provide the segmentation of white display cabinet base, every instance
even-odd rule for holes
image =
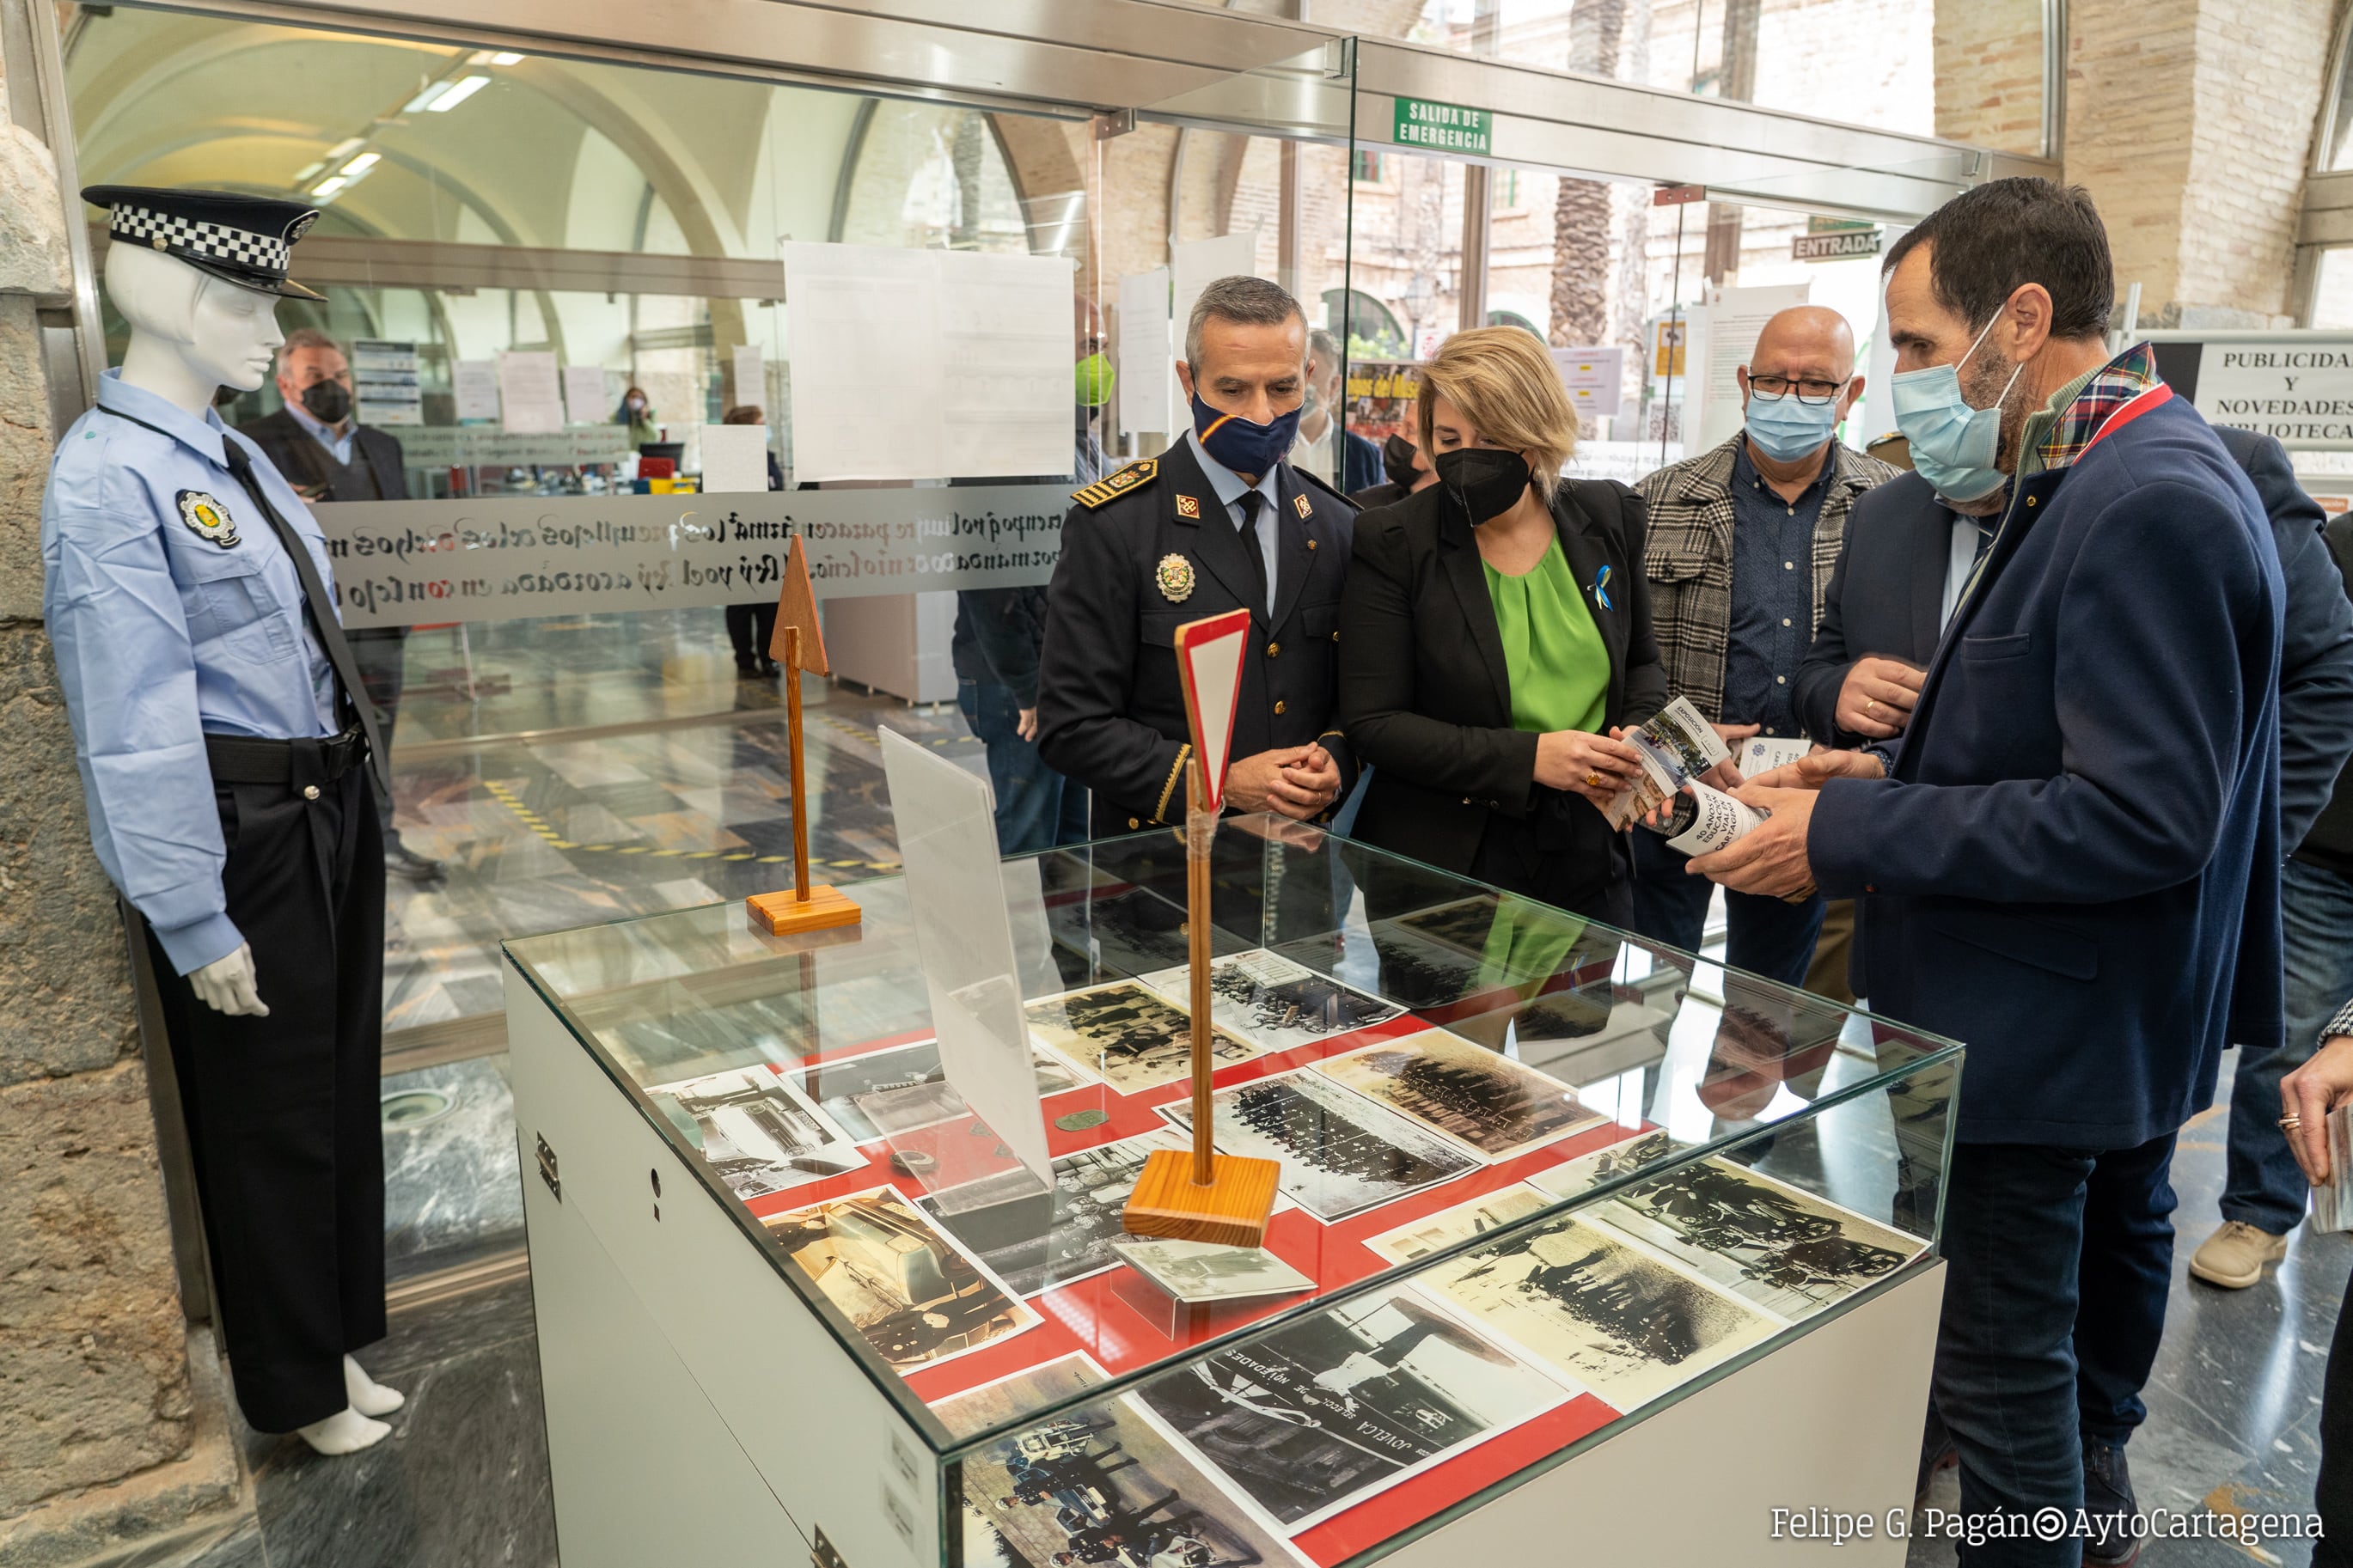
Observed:
[[[565,1568],[640,1568],[651,1563],[811,1563],[821,1531],[828,1568],[940,1568],[938,1469],[918,1433],[833,1341],[822,1323],[512,965],[505,970],[512,1063],[559,1549]],[[1883,1534],[1890,1510],[1908,1515],[1943,1279],[1938,1263],[1831,1317],[1728,1376],[1609,1436],[1387,1556],[1395,1568],[1574,1561],[1663,1565],[1809,1564],[1897,1568],[1905,1546]],[[1844,1544],[1773,1535],[1775,1509],[1870,1514],[1873,1536]]]

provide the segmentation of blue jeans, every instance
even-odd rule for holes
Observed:
[[[1826,909],[1819,893],[1799,904],[1726,889],[1728,930],[1725,963],[1729,966],[1798,988],[1804,984]],[[1684,951],[1697,952],[1701,944],[1713,883],[1705,878],[1686,873],[1690,858],[1669,847],[1663,837],[1638,826],[1632,831],[1636,869],[1633,889],[1633,929],[1637,933]]]
[[[958,704],[971,730],[985,744],[989,775],[996,801],[996,825],[1000,853],[1008,856],[1041,851],[1060,844],[1084,842],[1087,837],[1087,790],[1045,766],[1033,742],[1022,740],[1018,733],[1019,709],[1012,689],[1001,684],[959,680]]]
[[[2242,1046],[2231,1097],[2225,1185],[2220,1203],[2221,1216],[2280,1236],[2293,1230],[2306,1212],[2309,1186],[2275,1121],[2281,1114],[2280,1079],[2314,1053],[2319,1032],[2353,992],[2353,879],[2292,859],[2283,866],[2282,892],[2286,1035],[2281,1047]]]
[[[2122,1444],[2147,1414],[2139,1397],[2161,1338],[2170,1273],[2174,1194],[2168,1180],[2173,1133],[2133,1149],[2098,1152],[2037,1146],[1961,1143],[1953,1148],[1942,1247],[1948,1268],[1933,1382],[1935,1409],[1959,1450],[1962,1512],[2026,1514],[2054,1506],[2071,1517],[2083,1502],[2082,1439]],[[1972,1568],[2077,1568],[2081,1539],[2063,1532],[2057,1541],[2001,1539],[1962,1550],[1961,1562]]]

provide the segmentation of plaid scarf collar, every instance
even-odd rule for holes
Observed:
[[[2050,429],[2039,440],[2038,454],[2044,470],[2055,470],[2071,465],[2091,443],[2107,419],[2119,408],[2159,382],[2153,346],[2145,342],[2127,349],[2089,376],[2057,413]]]

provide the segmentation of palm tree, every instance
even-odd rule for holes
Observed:
[[[1559,346],[1625,342],[1639,351],[1645,302],[1641,296],[1641,254],[1647,229],[1647,206],[1631,204],[1611,183],[1563,177],[1558,182],[1555,214],[1554,264],[1551,289],[1551,342]],[[1651,0],[1577,0],[1570,16],[1567,68],[1598,75],[1640,79],[1648,47]]]

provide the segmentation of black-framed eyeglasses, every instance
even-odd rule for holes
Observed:
[[[1831,402],[1844,387],[1845,383],[1813,380],[1794,381],[1781,376],[1751,374],[1748,384],[1751,392],[1768,400],[1778,400],[1794,390],[1801,404],[1819,405]]]

